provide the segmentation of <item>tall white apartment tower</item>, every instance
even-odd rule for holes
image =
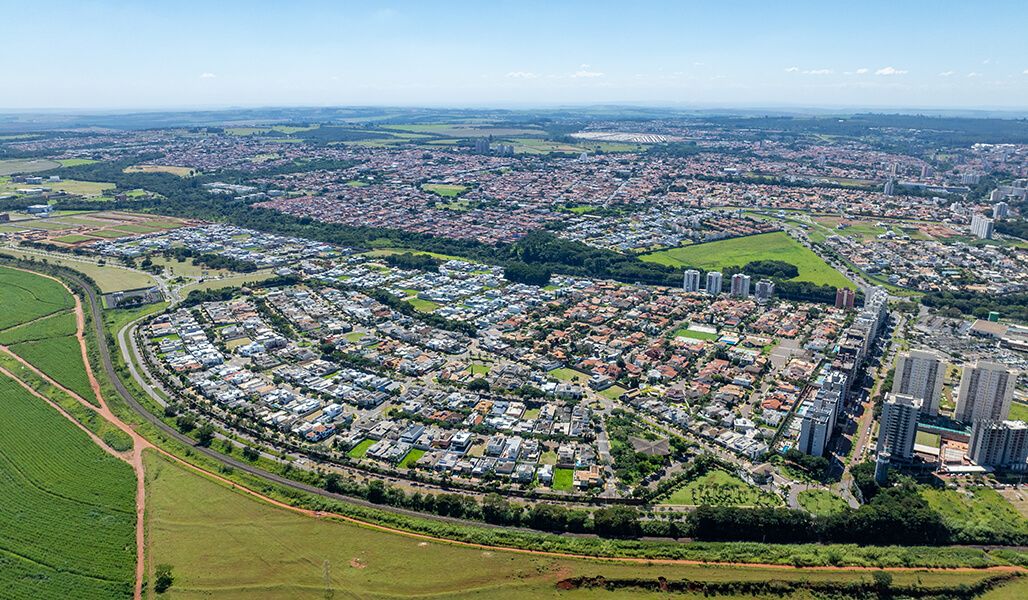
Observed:
[[[979,361],[973,365],[965,367],[962,374],[956,411],[956,419],[966,423],[972,423],[982,419],[998,421],[1006,420],[1010,410],[1017,374],[1000,364],[986,361]]]
[[[909,461],[913,455],[913,449],[917,428],[917,421],[922,403],[921,399],[903,394],[889,394],[883,404],[877,443],[877,453],[888,452],[893,459],[897,458]]]
[[[683,284],[683,289],[687,292],[698,292],[700,289],[700,271],[693,269],[684,271]]]
[[[931,416],[937,416],[943,387],[946,364],[942,356],[933,351],[919,350],[899,354],[891,393],[908,395],[923,400],[922,411]]]
[[[706,274],[706,293],[712,295],[718,295],[722,292],[723,282],[723,273],[716,271],[711,271]]]

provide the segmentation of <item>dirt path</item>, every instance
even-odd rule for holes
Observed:
[[[835,566],[798,567],[788,565],[760,563],[715,562],[697,560],[596,556],[491,545],[455,540],[413,532],[366,521],[338,513],[300,508],[275,499],[184,460],[150,443],[110,411],[100,392],[100,387],[89,364],[84,335],[84,315],[79,297],[74,295],[76,303],[77,334],[91,385],[100,407],[94,405],[60,385],[34,367],[15,355],[18,360],[53,385],[64,391],[129,435],[133,441],[133,450],[126,456],[118,456],[132,464],[137,476],[137,562],[135,600],[142,600],[142,583],[145,572],[144,554],[145,542],[144,520],[145,504],[145,476],[142,457],[144,449],[150,448],[183,467],[274,506],[310,517],[342,521],[370,529],[425,541],[490,551],[499,551],[556,558],[605,562],[671,565],[714,565],[728,567],[790,570],[843,571],[875,571],[882,570],[895,572],[912,571],[981,572],[1028,572],[1025,568],[1017,566],[965,567],[950,568],[890,567],[885,568],[854,566],[839,567]],[[32,271],[25,271],[59,281],[71,293],[70,288],[58,279]],[[72,416],[55,406],[66,417],[82,427]],[[103,448],[107,446],[86,430]]]
[[[60,407],[32,390],[33,394],[44,399],[64,416],[89,433],[91,439],[103,448],[129,463],[135,472],[136,480],[136,563],[134,591],[134,600],[142,600],[142,589],[145,573],[145,472],[143,458],[143,451],[154,446],[112,412],[103,397],[100,385],[91,368],[85,337],[85,316],[81,300],[64,281],[49,275],[23,269],[16,269],[55,281],[71,294],[75,301],[76,333],[84,366],[96,403],[90,402],[55,381],[47,375],[5,347],[0,348],[50,384],[63,391],[89,409],[95,412],[129,436],[132,441],[132,449],[125,454],[117,453]],[[28,389],[28,386],[15,377],[14,379]]]

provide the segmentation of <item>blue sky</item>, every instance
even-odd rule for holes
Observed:
[[[1028,108],[1028,2],[893,1],[889,2],[723,1],[712,2],[602,1],[363,2],[226,0],[121,2],[106,0],[63,2],[0,0],[4,31],[0,63],[0,108],[150,108],[348,104],[504,106],[637,102],[668,105],[977,108]]]

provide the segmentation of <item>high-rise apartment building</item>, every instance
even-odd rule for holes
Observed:
[[[945,377],[946,365],[944,358],[939,354],[933,351],[919,350],[913,350],[909,352],[900,353],[898,359],[893,380],[892,393],[908,395],[923,400],[922,411],[926,414],[933,416],[937,415]]]
[[[979,361],[973,365],[964,367],[960,383],[955,419],[967,423],[972,423],[979,420],[1005,420],[1009,415],[1016,379],[1016,374],[1001,364],[985,361]]]

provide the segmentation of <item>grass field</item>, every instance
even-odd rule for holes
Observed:
[[[7,377],[0,374],[0,422],[4,423],[0,442],[0,562],[0,596],[7,598],[58,599],[64,598],[89,599],[131,598],[135,559],[135,477],[130,467],[101,450],[77,427]]]
[[[800,272],[795,281],[806,281],[821,285],[853,288],[854,284],[808,249],[784,232],[774,232],[763,234],[692,245],[641,255],[640,260],[662,264],[678,268],[691,267],[707,270],[737,266],[741,267],[752,261],[761,260],[779,260],[795,265]]]
[[[423,457],[426,451],[419,449],[412,449],[403,458],[398,465],[401,468],[412,468],[418,460]]]
[[[755,487],[728,473],[718,470],[713,470],[675,490],[662,504],[678,505],[745,506],[778,506],[782,504],[781,499]]]
[[[840,497],[826,490],[811,489],[800,492],[798,496],[798,501],[803,508],[814,515],[822,516],[844,511],[848,508],[848,504]]]
[[[400,248],[378,248],[365,253],[363,255],[373,258],[409,253],[419,255],[425,255],[442,260],[464,260],[470,262],[476,262],[459,256],[443,254],[434,252]]]
[[[578,381],[582,383],[588,381],[589,376],[579,371],[568,368],[558,368],[548,372],[548,375],[564,382],[571,382]]]
[[[1019,420],[1024,421],[1028,420],[1028,404],[1015,401],[1011,403],[1011,407],[1009,417],[1010,420]]]
[[[716,340],[720,337],[719,334],[702,331],[692,330],[686,328],[682,328],[675,331],[673,335],[676,337],[682,337],[703,340]]]
[[[54,241],[66,244],[76,244],[96,240],[93,237],[76,234],[70,234],[53,238]]]
[[[1004,497],[994,490],[986,488],[978,488],[968,493],[954,490],[942,490],[923,487],[921,493],[931,507],[940,513],[946,524],[958,530],[975,530],[979,529],[1024,534],[1028,533],[1028,520],[1017,511]]]
[[[147,484],[147,566],[151,571],[157,564],[170,564],[175,582],[165,595],[148,597],[178,600],[213,597],[230,600],[256,598],[264,600],[344,598],[465,598],[507,600],[526,598],[603,599],[667,598],[671,596],[635,588],[611,590],[593,587],[564,592],[555,583],[566,578],[603,576],[609,580],[644,579],[655,583],[660,576],[669,580],[726,581],[806,580],[839,582],[869,580],[867,572],[691,565],[629,564],[528,555],[427,541],[330,520],[310,518],[273,507],[219,483],[190,472],[148,451],[146,456]],[[978,581],[983,574],[960,572],[934,573],[893,573],[895,584],[953,585]],[[673,594],[674,598],[699,598],[703,595]]]
[[[129,173],[167,173],[183,177],[189,177],[197,173],[194,169],[187,167],[163,165],[133,165],[125,168],[122,172]]]
[[[572,469],[562,468],[555,468],[554,470],[552,483],[551,485],[552,489],[560,491],[570,491],[573,487],[574,472]]]
[[[933,434],[922,431],[917,431],[915,439],[915,443],[939,449],[941,438],[940,434]]]
[[[251,273],[239,274],[217,279],[209,279],[203,282],[187,285],[182,288],[181,293],[185,295],[194,290],[213,290],[228,287],[241,286],[248,283],[252,283],[264,280],[274,276],[274,271],[270,269],[265,269]]]
[[[425,313],[431,313],[440,308],[439,304],[435,302],[418,298],[414,298],[407,301],[418,311]]]
[[[0,266],[0,326],[1,330],[60,311],[74,307],[73,299],[61,285],[51,280],[28,273]]]
[[[35,321],[0,331],[0,344],[9,346],[23,342],[73,335],[76,330],[76,323],[74,314],[70,311],[63,311]]]
[[[84,260],[78,260],[70,257],[66,258],[49,255],[45,256],[24,251],[1,248],[0,253],[26,259],[33,259],[40,260],[44,257],[49,263],[61,265],[80,272],[92,278],[97,284],[102,292],[106,293],[153,286],[157,283],[151,276],[143,272],[111,265],[100,265]]]
[[[348,455],[352,458],[362,458],[366,455],[367,451],[376,441],[371,439],[365,439],[349,450]]]
[[[445,198],[456,198],[469,189],[464,185],[442,184],[422,184],[421,189],[427,192],[435,194]]]
[[[58,161],[61,167],[70,167],[93,164],[99,161],[89,159],[74,158],[70,159],[59,159]]]
[[[19,173],[33,173],[57,168],[61,166],[58,162],[46,159],[12,159],[8,160],[0,160],[0,176],[4,176]]]

